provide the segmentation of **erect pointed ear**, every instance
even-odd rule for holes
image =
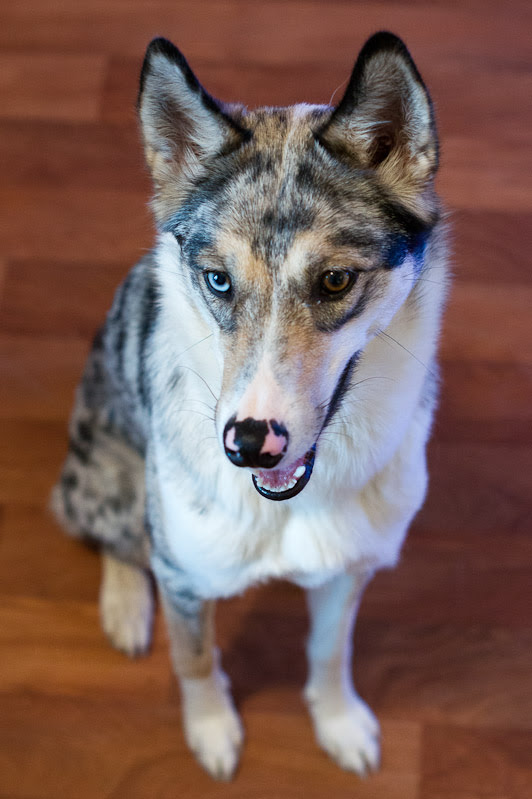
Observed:
[[[138,100],[138,108],[145,148],[145,155],[157,189],[166,188],[172,183],[172,193],[179,196],[190,182],[201,175],[206,163],[220,153],[226,153],[239,146],[250,135],[229,114],[222,104],[208,94],[198,81],[181,52],[170,42],[163,38],[156,38],[148,45],[141,73]],[[157,197],[155,203],[157,214]]]
[[[413,198],[423,190],[436,171],[438,163],[438,143],[431,101],[422,79],[404,43],[396,36],[387,32],[380,32],[371,37],[360,52],[343,98],[318,136],[319,141],[335,155],[349,160],[361,168],[375,169],[383,181],[406,199]]]

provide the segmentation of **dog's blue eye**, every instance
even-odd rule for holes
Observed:
[[[231,283],[229,275],[227,273],[220,271],[209,271],[205,273],[205,278],[208,286],[215,294],[225,294],[229,292],[231,288]]]

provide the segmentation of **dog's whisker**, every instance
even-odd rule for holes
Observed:
[[[210,392],[216,403],[218,402],[218,399],[205,379],[195,370],[191,367],[187,365],[182,364],[178,367],[188,369],[202,381]]]
[[[352,440],[352,437],[350,436],[346,433],[342,431],[330,429],[328,426],[325,433],[323,437],[326,439],[327,435],[334,435],[342,437],[348,440]]]
[[[215,406],[208,401],[205,400],[197,397],[190,396],[186,396],[181,398],[185,401],[192,402],[198,402],[204,404],[214,412]]]
[[[386,380],[392,382],[396,382],[394,378],[387,376],[370,376],[363,379],[353,384],[350,388],[355,388],[361,385],[366,382],[374,380]]]
[[[422,366],[423,366],[430,375],[436,379],[438,379],[438,375],[434,373],[428,365],[421,360],[410,350],[404,345],[392,336],[380,329],[377,334],[379,337],[384,336],[388,339],[396,344],[407,353]]]
[[[176,356],[176,360],[177,360],[183,355],[199,345],[200,344],[206,341],[215,335],[211,332],[206,336],[201,339],[188,347],[184,350],[178,355]]]
[[[437,281],[430,278],[424,276],[423,273],[420,275],[414,271],[404,274],[404,278],[414,278],[416,283],[422,282],[444,287],[448,285],[448,281]]]
[[[391,382],[395,382],[393,378],[385,376],[369,376],[351,385],[349,390],[353,390],[364,383],[374,380],[387,380]],[[355,396],[355,397],[344,396],[342,399],[341,407],[359,402],[360,402],[360,398]],[[320,412],[324,411],[331,401],[331,397],[317,405],[317,411]],[[339,414],[340,409],[339,408],[335,415]]]
[[[209,403],[199,399],[191,398],[184,398],[182,403],[198,403],[204,405],[213,415],[215,411],[215,409]]]
[[[208,416],[200,411],[199,411],[192,409],[181,408],[173,409],[173,413],[191,413],[202,416],[204,419],[213,422],[215,421],[213,417]]]

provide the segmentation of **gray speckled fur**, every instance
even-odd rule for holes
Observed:
[[[141,340],[141,323],[148,313],[152,318],[153,308],[144,308],[152,280],[152,257],[147,255],[130,273],[116,293],[113,305],[103,327],[95,338],[76,397],[69,427],[69,451],[58,483],[53,492],[52,507],[61,522],[72,535],[101,546],[119,558],[144,566],[148,564],[149,542],[144,523],[145,507],[145,455],[148,418],[146,405],[141,400],[139,382],[140,365],[139,352],[147,344]]]
[[[149,370],[143,362],[149,359],[150,339],[157,313],[157,299],[154,290],[153,255],[149,254],[134,267],[117,290],[112,307],[102,328],[95,338],[76,396],[69,427],[69,451],[52,497],[52,509],[70,535],[102,548],[120,559],[142,567],[154,567],[160,585],[185,615],[196,613],[201,602],[189,590],[185,575],[172,560],[164,533],[159,506],[157,482],[149,452],[150,409],[148,399],[150,393]]]

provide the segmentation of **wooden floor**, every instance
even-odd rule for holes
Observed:
[[[532,78],[530,52],[531,6],[529,0],[455,2],[312,0],[15,0],[0,7],[0,146],[2,154],[0,261],[0,799],[146,799],[174,797],[440,799],[527,799],[532,796],[532,276],[530,260],[532,215]],[[367,592],[356,634],[356,677],[360,691],[381,718],[383,729],[383,770],[365,781],[340,771],[316,747],[299,693],[304,679],[303,643],[306,625],[302,593],[287,584],[268,585],[220,606],[218,635],[249,737],[239,774],[230,786],[213,783],[187,754],[179,721],[179,696],[170,672],[163,628],[158,618],[153,653],[133,663],[110,649],[99,628],[96,602],[99,574],[98,556],[66,539],[46,513],[47,496],[64,452],[67,413],[89,340],[110,301],[114,286],[153,239],[146,202],[150,189],[142,161],[134,111],[137,77],[145,44],[157,33],[176,40],[213,94],[254,104],[328,100],[348,75],[358,48],[370,33],[385,26],[405,37],[434,96],[443,139],[439,188],[453,216],[456,278],[443,333],[443,398],[430,453],[432,481],[427,503],[414,524],[398,570],[379,575]]]

